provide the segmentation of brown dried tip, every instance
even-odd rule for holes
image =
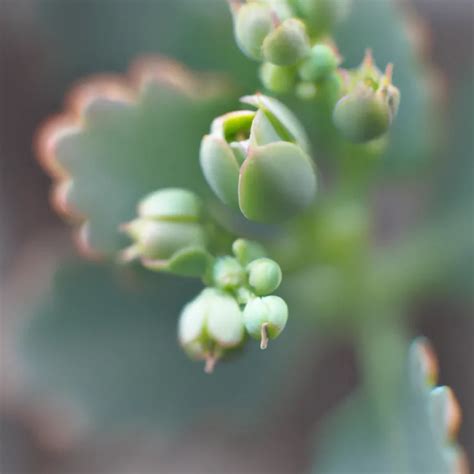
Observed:
[[[418,346],[420,352],[423,365],[424,372],[427,383],[433,386],[435,385],[438,379],[438,362],[436,356],[432,347],[428,342],[423,342]]]
[[[451,388],[448,387],[448,398],[446,414],[447,420],[446,420],[448,431],[448,435],[450,439],[454,439],[458,433],[461,423],[461,419],[462,417],[460,405]]]
[[[386,80],[387,84],[391,84],[392,80],[393,70],[393,65],[394,64],[391,63],[387,64],[384,75]]]
[[[264,350],[268,347],[268,343],[269,339],[268,336],[268,323],[264,323],[261,327],[261,340],[260,347],[263,351]]]
[[[374,63],[372,52],[373,51],[369,48],[368,47],[365,51],[365,52],[362,64],[367,67],[372,67]]]
[[[217,362],[217,358],[213,355],[212,354],[208,354],[205,359],[205,361],[204,372],[207,374],[212,374],[214,370],[215,366]]]
[[[242,6],[242,1],[240,0],[227,0],[232,13],[237,13]]]

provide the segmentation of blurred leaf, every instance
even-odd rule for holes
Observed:
[[[313,472],[318,474],[367,473],[419,474],[424,473],[435,474],[459,472],[468,472],[463,451],[454,440],[460,421],[459,407],[449,387],[433,387],[437,374],[437,363],[427,342],[419,338],[411,346],[405,373],[399,385],[399,391],[394,401],[393,411],[388,418],[380,416],[373,401],[365,390],[360,390],[349,399],[328,421],[323,431]]]
[[[246,58],[235,44],[231,14],[227,2],[222,0],[142,0],[138,3],[91,0],[84,2],[65,2],[61,0],[37,0],[35,4],[37,19],[44,28],[44,35],[51,52],[51,58],[56,66],[54,71],[61,83],[67,84],[82,75],[104,70],[123,70],[134,56],[146,53],[159,53],[176,59],[195,69],[223,71],[229,72],[243,87],[243,91],[248,92],[258,85],[256,63]],[[199,31],[199,41],[196,41],[196,31]]]
[[[176,334],[178,316],[182,308],[199,290],[199,285],[191,280],[156,274],[87,263],[70,262],[57,272],[51,292],[40,307],[34,310],[20,334],[19,347],[29,380],[35,389],[54,396],[61,395],[78,403],[93,423],[105,428],[128,423],[140,423],[163,430],[177,428],[194,420],[223,417],[226,423],[242,426],[262,421],[278,401],[278,387],[293,363],[299,334],[296,317],[291,319],[285,332],[267,351],[261,351],[255,341],[249,340],[242,354],[237,353],[227,361],[220,362],[211,376],[204,373],[202,364],[189,360],[178,345]]]
[[[199,168],[198,153],[200,140],[213,118],[224,110],[229,91],[218,78],[208,76],[196,77],[177,64],[170,61],[149,59],[138,62],[132,72],[134,82],[130,84],[117,77],[93,79],[82,84],[71,95],[71,110],[47,123],[40,134],[39,151],[47,169],[56,180],[54,200],[61,213],[71,214],[83,223],[80,236],[82,247],[95,254],[112,255],[127,241],[119,234],[119,225],[133,217],[137,203],[144,195],[161,187],[185,187],[198,192],[206,188]]]

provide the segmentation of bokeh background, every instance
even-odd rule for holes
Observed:
[[[1,474],[204,473],[303,473],[311,465],[312,447],[322,420],[357,383],[358,376],[351,339],[316,333],[302,336],[298,323],[270,355],[247,354],[242,362],[231,362],[210,383],[175,345],[175,317],[184,302],[198,290],[195,283],[145,276],[137,283],[134,275],[116,275],[110,267],[80,262],[75,256],[69,229],[49,207],[50,180],[35,160],[33,145],[35,130],[47,116],[60,110],[65,92],[81,77],[102,72],[124,72],[137,55],[158,53],[175,58],[195,70],[223,72],[234,78],[240,91],[249,92],[259,88],[256,65],[244,58],[234,44],[230,17],[224,0],[0,0],[0,243],[1,311]],[[436,140],[428,151],[420,145],[412,155],[420,162],[387,167],[387,172],[398,176],[382,192],[381,239],[419,217],[428,196],[439,195],[436,211],[452,201],[471,207],[474,182],[473,110],[474,6],[470,0],[416,0],[404,14],[420,17],[425,29],[420,35],[425,62],[436,67],[441,116]],[[410,319],[413,333],[426,335],[432,342],[440,360],[440,382],[452,386],[465,413],[459,439],[470,459],[474,459],[474,319],[472,315],[472,263],[467,254],[455,277],[462,282],[449,294],[435,292],[417,302]],[[354,65],[369,41],[380,61],[392,60],[383,39],[385,24],[377,24],[377,9],[389,0],[355,1],[354,14],[340,32],[340,48]],[[25,369],[24,356],[36,342],[43,355],[37,369]],[[18,343],[18,334],[33,316],[44,322],[33,326],[40,336]],[[397,143],[403,150],[425,133],[426,122]],[[92,410],[86,413],[67,390],[72,383]],[[168,305],[154,316],[164,294]],[[139,300],[141,309],[131,320],[129,312],[136,309]],[[54,324],[66,314],[70,324]]]

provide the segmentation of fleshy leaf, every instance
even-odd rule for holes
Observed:
[[[393,412],[383,419],[377,412],[364,390],[357,391],[328,421],[323,432],[313,472],[320,474],[336,474],[352,472],[362,473],[413,474],[425,473],[436,474],[468,473],[467,458],[455,439],[460,422],[460,410],[452,392],[448,387],[433,387],[437,377],[437,362],[427,341],[420,338],[413,342],[410,349],[405,373],[400,385]]]
[[[88,253],[111,256],[127,242],[119,231],[119,225],[133,218],[137,203],[146,194],[162,187],[183,187],[195,191],[206,189],[199,169],[198,154],[200,140],[213,117],[221,111],[230,92],[220,77],[196,76],[174,62],[162,59],[146,59],[139,62],[132,68],[129,80],[113,76],[87,80],[73,91],[64,113],[46,123],[39,133],[38,148],[40,159],[54,180],[53,201],[60,213],[73,218],[80,226],[80,245]]]

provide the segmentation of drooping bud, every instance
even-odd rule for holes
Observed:
[[[279,287],[282,279],[282,273],[279,265],[275,261],[268,258],[260,258],[253,261],[247,266],[249,285],[257,296],[262,296],[269,295]]]
[[[277,296],[266,296],[250,299],[245,308],[243,314],[245,327],[248,333],[253,337],[261,341],[261,348],[264,349],[268,346],[268,340],[278,337],[283,330],[287,322],[288,316],[288,308],[284,300]]]
[[[303,62],[299,68],[299,73],[301,78],[306,81],[313,81],[318,82],[327,79],[338,67],[341,61],[340,57],[335,48],[323,43],[318,43],[312,47],[311,51],[307,58]]]
[[[266,37],[274,28],[274,20],[272,15],[272,11],[270,7],[261,3],[254,2],[237,6],[233,9],[234,17],[234,30],[237,43],[243,53],[252,59],[258,60],[262,58],[262,45]]]
[[[181,345],[190,357],[199,360],[205,360],[205,370],[208,374],[213,371],[215,363],[230,350],[239,346],[244,340],[245,335],[243,321],[243,316],[238,304],[229,294],[213,288],[206,288],[196,298],[185,306],[180,316],[178,324],[178,338]]]
[[[243,97],[241,101],[256,107],[257,111],[242,111],[225,114],[214,121],[211,127],[211,134],[204,137],[201,145],[200,160],[204,175],[208,183],[218,197],[225,203],[233,207],[239,207],[243,214],[249,219],[262,222],[274,222],[290,217],[300,211],[313,200],[316,189],[316,178],[313,164],[307,153],[308,143],[305,133],[298,121],[288,109],[277,100],[261,95]]]
[[[347,93],[337,103],[334,109],[333,116],[334,123],[344,137],[356,143],[364,142],[378,138],[387,132],[397,113],[400,100],[399,90],[391,84],[392,66],[388,65],[384,75],[380,74],[378,70],[371,62],[371,57],[368,53],[361,67],[352,73],[352,82]]]
[[[266,61],[279,66],[289,66],[295,64],[306,56],[310,50],[310,45],[309,38],[306,32],[304,23],[294,18],[291,18],[284,21],[279,25],[265,37],[262,47],[263,55]]]
[[[132,221],[121,226],[134,243],[122,252],[122,257],[125,261],[140,258],[143,265],[150,269],[168,271],[178,274],[193,276],[202,276],[208,263],[209,257],[205,249],[206,235],[200,222],[201,214],[201,202],[195,194],[187,190],[176,188],[168,188],[154,192],[143,199],[138,206],[138,217]]]

